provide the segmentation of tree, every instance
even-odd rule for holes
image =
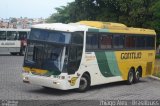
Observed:
[[[113,22],[117,22],[126,24],[127,26],[136,27],[141,27],[146,28],[155,29],[158,34],[158,39],[160,39],[159,34],[160,36],[160,1],[158,0],[75,0],[75,1],[68,4],[68,5],[57,8],[56,7],[57,13],[52,14],[47,20],[47,22],[64,22],[62,23],[76,22],[82,20],[93,20],[98,21]]]

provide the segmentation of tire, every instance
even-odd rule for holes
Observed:
[[[83,92],[87,91],[90,87],[90,77],[86,74],[84,75],[80,78],[80,82],[79,87],[77,90],[79,92]]]
[[[134,70],[132,69],[131,68],[128,74],[127,84],[130,85],[134,82]]]
[[[16,54],[17,56],[17,53],[11,52],[10,54],[15,56]]]
[[[140,81],[140,69],[137,69],[137,70],[134,77],[134,82],[136,83]]]
[[[20,56],[24,56],[24,51],[20,51],[19,54]]]
[[[20,56],[24,56],[25,52],[25,49],[23,48],[21,48],[19,54]]]

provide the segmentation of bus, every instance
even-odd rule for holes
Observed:
[[[152,74],[154,66],[155,58],[155,49],[156,34],[154,30],[148,29],[128,27],[126,25],[119,23],[106,22],[94,21],[79,21],[81,22],[65,24],[60,23],[44,24],[40,24],[32,26],[28,41],[23,67],[22,73],[23,77],[23,82],[37,85],[48,88],[53,88],[63,90],[75,89],[81,92],[87,91],[91,86],[109,83],[120,81],[125,81],[129,84],[133,84],[139,82],[140,78],[148,76]]]
[[[11,55],[15,55],[19,54],[20,55],[24,55],[25,48],[27,43],[27,36],[29,35],[30,29],[18,29],[4,28],[0,28],[0,53],[3,54],[10,53]]]

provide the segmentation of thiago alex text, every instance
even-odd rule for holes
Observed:
[[[160,101],[156,100],[101,100],[99,105],[102,106],[159,106],[160,105]]]

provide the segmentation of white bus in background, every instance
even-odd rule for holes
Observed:
[[[27,44],[27,38],[29,34],[30,30],[31,29],[14,29],[0,28],[0,54],[4,54],[9,53],[12,55],[24,55],[25,48]]]

